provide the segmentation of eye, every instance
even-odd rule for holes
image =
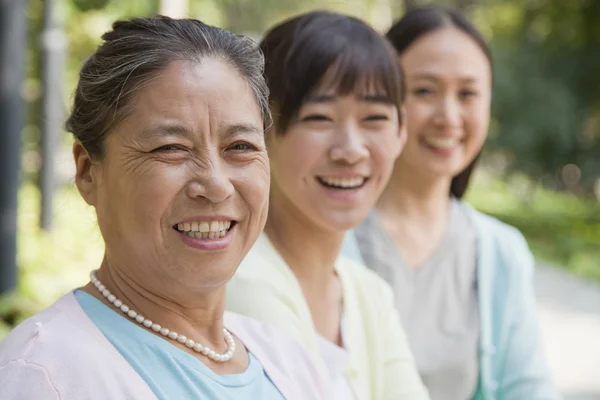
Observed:
[[[459,97],[463,99],[465,99],[473,97],[477,95],[477,92],[473,90],[467,89],[463,90],[462,89],[459,93]]]
[[[389,119],[390,118],[386,115],[382,114],[373,114],[375,115],[370,115],[365,118],[365,121],[371,122],[372,121],[384,121]]]
[[[433,90],[429,89],[430,88],[420,87],[422,88],[417,88],[413,90],[413,93],[415,96],[424,97],[433,93]]]
[[[302,121],[305,122],[309,122],[313,121],[320,122],[327,121],[331,121],[331,118],[327,117],[326,115],[320,114],[311,114],[302,118]]]
[[[169,145],[164,145],[157,148],[152,151],[153,152],[157,153],[158,152],[163,152],[167,153],[172,152],[184,150],[181,146],[172,144],[167,144]]]
[[[230,150],[238,152],[251,151],[255,151],[257,150],[256,146],[246,142],[237,142],[229,146],[227,150]]]

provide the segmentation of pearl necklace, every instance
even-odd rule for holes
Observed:
[[[133,320],[147,328],[160,334],[165,337],[176,341],[182,344],[198,353],[200,353],[217,362],[225,362],[230,360],[233,356],[236,346],[235,341],[229,331],[224,328],[223,331],[228,348],[225,353],[218,353],[208,347],[195,342],[182,335],[163,327],[144,317],[126,305],[119,299],[115,296],[96,278],[95,271],[90,272],[90,280],[103,296],[114,306]]]

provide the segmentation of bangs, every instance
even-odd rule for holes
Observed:
[[[382,96],[391,103],[399,107],[403,99],[401,80],[394,58],[391,64],[388,57],[384,57],[378,52],[366,52],[359,48],[354,47],[339,55],[328,68],[320,80],[306,96],[311,96],[316,91],[332,92],[339,96],[348,96],[353,94],[364,95],[375,95]]]

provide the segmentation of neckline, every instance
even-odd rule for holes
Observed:
[[[382,234],[386,249],[392,253],[395,259],[398,259],[403,270],[412,277],[416,277],[424,274],[434,266],[439,264],[439,261],[444,257],[446,248],[451,244],[456,234],[455,226],[457,221],[460,203],[457,199],[451,196],[449,204],[449,217],[446,229],[442,238],[430,256],[417,267],[413,267],[406,262],[404,255],[382,223],[379,212],[374,207],[369,216],[373,218],[373,222]]]
[[[259,362],[249,350],[248,353],[248,366],[242,373],[220,375],[216,373],[201,361],[192,355],[180,349],[172,343],[144,329],[115,311],[95,297],[84,291],[78,289],[74,291],[74,295],[77,302],[84,301],[83,310],[87,315],[85,305],[92,307],[94,312],[100,313],[101,317],[109,319],[114,325],[110,328],[118,328],[122,332],[130,332],[138,338],[142,338],[143,342],[150,346],[166,353],[184,364],[190,368],[206,376],[221,385],[228,387],[239,387],[248,385],[257,379],[263,371],[262,367]],[[94,324],[96,319],[88,315]]]

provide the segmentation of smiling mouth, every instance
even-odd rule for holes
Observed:
[[[212,221],[190,222],[179,223],[173,226],[173,229],[183,234],[193,238],[208,239],[216,239],[224,237],[236,224],[236,221],[228,220],[230,221]]]
[[[358,189],[364,186],[369,178],[365,177],[344,178],[321,176],[319,176],[315,179],[322,185],[328,188],[336,189],[341,190],[353,190]]]
[[[459,145],[463,142],[461,139],[455,138],[428,138],[426,137],[422,139],[424,144],[431,147],[443,150],[453,149]]]

